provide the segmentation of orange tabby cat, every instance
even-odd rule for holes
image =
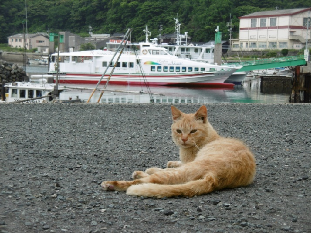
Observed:
[[[106,190],[127,191],[127,195],[132,195],[152,197],[162,197],[185,196],[191,197],[197,195],[206,194],[216,190],[250,185],[254,179],[256,167],[254,156],[247,146],[237,139],[220,137],[207,120],[207,110],[205,106],[200,107],[198,111],[194,114],[185,114],[173,106],[171,107],[172,113],[173,123],[171,127],[173,141],[180,149],[180,161],[169,161],[166,169],[154,168],[149,168],[144,172],[136,170],[133,174],[134,181],[105,181],[100,185]]]

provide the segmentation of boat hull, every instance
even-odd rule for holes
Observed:
[[[110,84],[129,85],[141,85],[146,83],[152,86],[199,86],[222,87],[230,87],[234,85],[230,83],[224,83],[228,76],[227,72],[225,71],[221,73],[205,73],[193,74],[157,75],[148,75],[143,76],[140,74],[116,74],[112,75],[109,79],[109,75],[105,75],[102,79],[100,83],[105,84],[108,79]],[[68,73],[66,74],[59,74],[58,79],[58,83],[84,84],[94,84],[98,83],[102,75],[98,74],[81,74]],[[56,74],[50,74],[48,75],[32,75],[31,78],[34,79],[44,78],[49,77],[53,77],[56,81]]]

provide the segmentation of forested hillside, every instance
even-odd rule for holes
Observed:
[[[174,33],[174,25],[174,18],[178,17],[181,24],[181,33],[187,31],[193,41],[208,41],[214,37],[214,31],[217,25],[218,25],[223,33],[223,38],[228,40],[229,36],[227,24],[230,20],[230,12],[232,16],[233,27],[233,38],[238,38],[238,31],[239,17],[243,15],[258,11],[281,9],[299,8],[311,6],[311,0],[197,0],[25,0],[2,0],[0,3],[0,43],[7,43],[7,37],[13,34],[22,33],[25,26],[26,4],[28,18],[27,23],[28,33],[43,32],[47,32],[70,31],[74,33],[82,33],[87,34],[89,26],[92,26],[94,33],[104,33],[125,32],[127,28],[133,28],[132,39],[134,41],[144,40],[143,30],[146,24],[152,33],[152,38],[158,36],[161,24],[163,29],[160,34]]]

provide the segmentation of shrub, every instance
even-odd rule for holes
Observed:
[[[283,49],[282,48],[281,53],[283,56],[287,56],[287,55],[289,51],[288,49]]]
[[[84,43],[86,44],[81,44],[80,49],[80,51],[93,50],[95,49],[95,46],[91,43]]]

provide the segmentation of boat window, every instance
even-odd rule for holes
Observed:
[[[188,72],[192,72],[192,67],[188,67]]]
[[[180,67],[176,67],[176,72],[180,72]]]
[[[84,61],[92,62],[93,58],[92,56],[86,56],[82,57]]]
[[[195,48],[194,51],[196,53],[198,53],[198,48]]]
[[[185,48],[181,48],[181,51],[182,53],[185,52]]]
[[[102,63],[102,67],[107,67],[107,61],[103,61]]]
[[[206,49],[206,53],[210,53],[210,49],[208,49],[210,48]]]
[[[196,67],[195,66],[194,71],[199,71],[199,69],[200,68]]]
[[[160,72],[162,71],[162,67],[161,66],[157,66],[157,71]]]
[[[34,91],[32,90],[28,90],[28,98],[34,98]]]
[[[127,62],[122,62],[122,67],[127,67]]]
[[[20,90],[20,98],[25,98],[26,96],[26,91],[24,90]]]
[[[169,70],[170,72],[174,72],[174,66],[170,66]]]
[[[36,90],[36,97],[42,97],[42,91],[40,90]]]
[[[120,67],[120,62],[117,62],[117,63],[116,67]]]
[[[182,72],[186,72],[186,67],[182,67]]]
[[[69,63],[70,61],[70,56],[65,56],[62,58],[64,58],[63,62],[65,63]]]
[[[205,71],[205,68],[201,67],[201,71]]]
[[[168,66],[164,66],[163,69],[164,72],[168,72]]]
[[[82,56],[73,56],[72,59],[72,61],[75,61],[77,63],[83,63],[84,61],[84,57]]]
[[[210,71],[215,71],[215,68],[210,68]]]
[[[130,68],[134,68],[134,62],[129,62],[129,66]]]
[[[114,62],[112,61],[110,65],[110,67],[113,67],[114,66]]]
[[[151,66],[151,71],[155,71],[155,66]]]
[[[151,54],[154,55],[159,55],[160,53],[160,51],[158,50],[151,50]]]
[[[18,96],[17,92],[18,94],[17,89],[12,89],[12,97],[17,97]]]
[[[168,53],[166,51],[162,50],[149,50],[149,52],[153,55],[167,55]]]

